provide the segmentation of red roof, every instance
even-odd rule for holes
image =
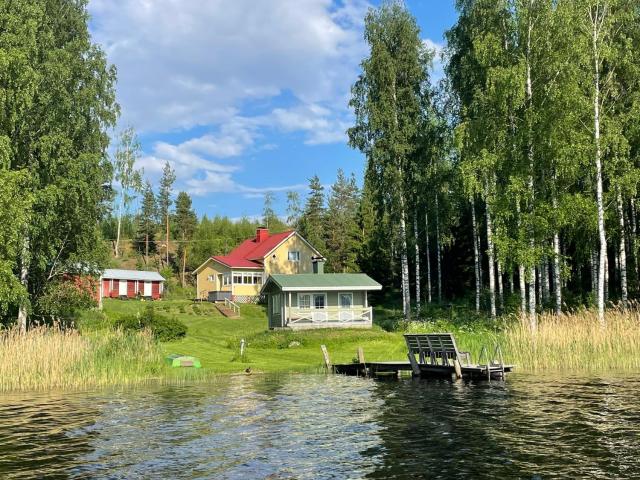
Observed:
[[[268,253],[294,232],[288,231],[269,236],[260,242],[255,238],[249,239],[244,241],[227,255],[221,256],[213,256],[211,258],[229,267],[244,268],[262,268],[263,264],[261,262]]]

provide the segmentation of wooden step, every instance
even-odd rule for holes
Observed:
[[[230,318],[238,318],[240,314],[238,314],[231,309],[227,307],[223,304],[220,304],[216,303],[217,304],[214,304],[218,311],[224,316]]]

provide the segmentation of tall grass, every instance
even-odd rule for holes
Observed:
[[[598,321],[597,312],[586,310],[558,316],[550,314],[539,315],[538,329],[533,333],[526,322],[515,321],[507,326],[502,333],[501,341],[507,360],[515,363],[526,371],[555,370],[586,371],[627,370],[640,370],[640,310],[624,311],[617,309],[611,309],[606,312],[606,326],[602,327]]]
[[[14,328],[0,331],[0,391],[48,389],[55,388],[79,388],[140,383],[161,375],[163,368],[161,351],[149,332],[131,333],[124,333],[120,331],[104,331],[94,335],[82,335],[75,330],[64,330],[54,327],[36,327],[23,334]]]

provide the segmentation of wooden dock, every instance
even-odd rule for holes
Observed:
[[[415,373],[411,364],[409,361],[384,361],[378,362],[340,364],[333,365],[333,373],[354,376],[367,376],[371,377],[392,376],[398,376],[403,372],[409,372],[414,376],[418,376],[422,378],[446,378],[455,377],[456,373],[454,365],[442,365],[418,364],[419,374]],[[505,374],[513,371],[513,365],[490,365],[488,369],[486,365],[472,365],[460,367],[463,378],[474,379],[502,379],[503,369]]]
[[[416,377],[447,377],[457,379],[465,378],[490,380],[495,379],[505,380],[505,374],[511,372],[515,366],[504,363],[500,346],[496,345],[492,356],[489,351],[483,346],[478,363],[473,363],[469,352],[459,351],[452,333],[427,333],[423,334],[404,334],[408,349],[407,361],[381,361],[365,362],[363,348],[358,347],[357,360],[352,363],[331,365],[328,351],[325,345],[321,345],[326,369],[338,374],[357,376],[384,377],[398,376],[403,372],[409,372]]]

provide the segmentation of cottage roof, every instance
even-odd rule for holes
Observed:
[[[165,278],[157,272],[151,271],[128,270],[122,269],[105,269],[102,275],[102,278],[107,279],[132,280],[153,281],[165,281]]]
[[[354,290],[381,290],[382,286],[377,282],[367,275],[363,273],[327,273],[323,274],[272,274],[263,287],[263,289],[271,282],[275,283],[282,291],[312,291],[316,290],[325,291]]]

